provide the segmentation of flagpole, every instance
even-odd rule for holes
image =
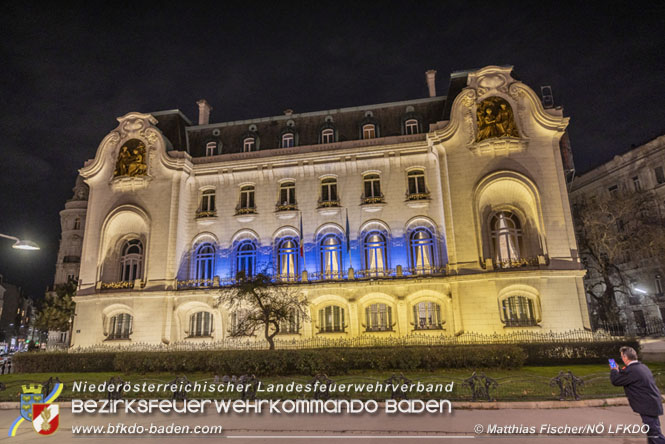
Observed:
[[[346,210],[346,227],[347,247],[347,254],[349,257],[350,268],[353,268],[352,261],[352,256],[350,253],[350,231],[349,224],[348,211],[348,207]]]

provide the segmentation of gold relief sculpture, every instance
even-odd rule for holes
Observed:
[[[476,141],[477,142],[487,139],[499,137],[519,137],[512,109],[507,101],[499,97],[489,97],[478,104],[477,109],[477,119],[478,131]]]
[[[114,177],[127,176],[132,177],[145,175],[147,171],[146,156],[146,148],[143,142],[137,139],[130,139],[120,149],[118,156],[114,173]]]

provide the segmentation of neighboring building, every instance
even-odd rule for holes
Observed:
[[[654,204],[661,216],[665,216],[665,134],[656,138],[621,155],[617,155],[611,160],[574,179],[571,192],[571,202],[580,203],[587,199],[611,199],[615,193],[634,192],[653,192]],[[632,282],[632,296],[619,295],[617,302],[623,312],[627,326],[635,331],[644,330],[650,320],[660,323],[665,317],[665,297],[663,290],[665,283],[663,270],[655,257],[642,257],[626,252],[625,259],[619,266],[627,274]],[[592,274],[586,277],[589,282],[599,281],[600,277]]]
[[[283,331],[285,338],[335,338],[484,333],[565,331],[590,327],[583,284],[559,145],[569,121],[559,109],[545,109],[532,89],[511,77],[512,67],[492,67],[452,74],[448,96],[436,96],[433,70],[427,73],[430,98],[298,114],[290,110],[279,116],[210,124],[210,105],[200,100],[198,125],[193,125],[179,110],[144,114],[133,112],[119,118],[119,125],[102,140],[95,156],[79,172],[90,188],[72,345],[196,343],[226,339],[242,312],[229,313],[225,306],[215,304],[218,287],[232,284],[238,271],[251,274],[268,269],[276,279],[303,291],[310,303],[311,322],[292,321]]]
[[[56,266],[53,288],[48,292],[51,297],[56,297],[55,286],[66,284],[70,279],[78,280],[81,258],[81,254],[85,224],[88,196],[88,187],[78,175],[73,192],[73,197],[66,202],[65,209],[60,212],[61,228],[61,237]],[[48,331],[48,349],[68,347],[70,332]]]
[[[21,350],[27,348],[26,340],[31,338],[33,334],[34,328],[30,328],[34,323],[34,319],[33,312],[34,308],[32,299],[25,296],[21,287],[12,284],[5,281],[2,275],[0,275],[0,294],[2,294],[2,305],[0,317],[0,330],[1,342],[5,344],[2,348],[8,350]]]

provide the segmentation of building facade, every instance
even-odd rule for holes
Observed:
[[[102,140],[94,157],[79,172],[90,188],[85,225],[72,345],[82,347],[99,344],[210,342],[228,339],[239,316],[216,302],[220,289],[233,283],[237,273],[269,272],[278,284],[295,286],[309,301],[311,321],[294,320],[283,330],[284,338],[349,338],[363,336],[454,335],[469,332],[501,334],[518,330],[545,332],[587,328],[589,320],[559,144],[569,122],[560,109],[545,109],[532,89],[511,77],[512,67],[493,67],[452,74],[448,96],[436,96],[434,72],[427,72],[430,97],[400,102],[298,114],[288,109],[280,116],[222,123],[210,123],[211,106],[199,100],[199,121],[195,126],[178,110],[146,114],[132,112],[118,119],[119,126]]]
[[[572,184],[571,201],[574,205],[580,205],[589,200],[613,200],[619,195],[627,195],[637,193],[648,196],[653,202],[652,208],[655,215],[659,215],[661,219],[665,219],[665,134],[632,149],[624,154],[616,156],[611,160],[575,178]],[[627,250],[617,265],[628,278],[628,286],[617,297],[617,303],[622,312],[623,321],[629,329],[638,333],[654,326],[662,326],[662,321],[665,317],[665,301],[662,263],[657,255],[634,254]],[[586,278],[588,283],[598,282],[601,278],[598,274],[589,273]]]
[[[65,284],[70,280],[78,281],[79,275],[88,197],[88,187],[84,182],[81,176],[77,176],[72,198],[67,201],[64,209],[60,212],[61,236],[55,270],[53,287],[47,292],[50,297],[57,297],[55,290],[57,286]],[[47,349],[69,347],[70,331],[48,331]]]

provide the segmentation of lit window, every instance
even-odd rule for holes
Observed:
[[[294,308],[291,308],[288,313],[287,318],[280,320],[280,334],[297,334],[300,329],[300,311]]]
[[[324,144],[333,143],[334,141],[334,130],[332,129],[323,129],[321,133],[321,143]]]
[[[383,276],[386,265],[386,240],[383,234],[379,232],[369,232],[364,239],[364,244],[365,272],[367,276]]]
[[[199,312],[190,316],[189,337],[210,337],[213,330],[213,315],[208,312]]]
[[[375,203],[384,201],[381,192],[380,179],[379,175],[375,174],[368,174],[363,177],[364,190],[363,203]]]
[[[256,143],[256,139],[253,137],[249,137],[244,139],[243,144],[243,152],[248,152],[255,151]]]
[[[286,133],[282,135],[281,143],[281,147],[284,148],[294,147],[295,145],[295,141],[294,134],[292,133]]]
[[[503,300],[501,305],[504,324],[509,327],[532,326],[537,325],[534,309],[533,300],[524,296],[512,296]]]
[[[440,305],[434,302],[421,302],[414,305],[413,308],[414,325],[415,329],[440,329],[442,325],[441,318],[441,309]]]
[[[391,331],[393,328],[391,307],[386,304],[380,303],[376,303],[365,308],[366,322],[366,331]]]
[[[376,126],[373,124],[364,124],[362,128],[363,135],[363,139],[372,139],[376,138]]]
[[[280,185],[279,196],[279,201],[276,208],[280,211],[293,210],[297,209],[296,208],[295,189],[295,182],[285,182]]]
[[[133,319],[131,315],[127,313],[121,313],[123,314],[118,314],[110,318],[109,323],[109,333],[107,338],[110,340],[121,339],[128,339],[132,332],[132,325]]]
[[[197,217],[205,217],[214,216],[216,211],[215,204],[215,190],[204,190],[201,196],[201,201],[199,209],[197,213]]]
[[[416,274],[423,274],[432,272],[434,264],[434,240],[431,232],[424,228],[417,228],[412,231],[409,238],[410,244],[410,255],[412,272]]]
[[[328,234],[320,241],[320,264],[321,274],[323,279],[336,279],[341,277],[342,262],[341,253],[341,241],[335,234]]]
[[[251,240],[243,240],[238,246],[236,256],[236,269],[237,273],[244,273],[244,277],[250,277],[254,275],[256,262],[256,246]]]
[[[331,305],[319,310],[319,329],[321,333],[330,332],[342,332],[346,329],[345,316],[345,310],[341,307]]]
[[[142,274],[143,254],[143,249],[142,242],[137,239],[133,239],[126,242],[122,250],[121,265],[121,281],[130,282],[136,279],[140,279]]]
[[[212,156],[216,154],[217,144],[216,142],[208,142],[206,145],[206,156]]]
[[[407,176],[408,182],[408,199],[413,200],[428,199],[428,193],[425,184],[425,175],[423,170],[417,169],[419,170],[413,170],[408,172]]]
[[[522,232],[519,220],[513,213],[506,211],[502,211],[493,216],[491,223],[491,234],[493,243],[495,263],[499,266],[509,266],[513,263],[519,261],[521,257]]]
[[[339,206],[339,201],[337,193],[337,182],[335,178],[328,178],[321,181],[321,198],[320,202],[322,206]]]
[[[241,187],[239,204],[237,209],[237,213],[242,214],[251,213],[255,212],[254,191],[255,193],[254,186],[245,186]]]
[[[405,134],[409,135],[418,133],[418,121],[415,119],[410,119],[405,121]]]
[[[281,279],[291,281],[296,280],[298,271],[298,255],[299,257],[298,241],[294,238],[289,237],[281,240],[278,244],[278,252],[277,250],[279,269],[279,274]]]
[[[197,249],[195,257],[195,279],[200,280],[210,280],[213,278],[214,270],[215,249],[210,243],[203,244]]]

